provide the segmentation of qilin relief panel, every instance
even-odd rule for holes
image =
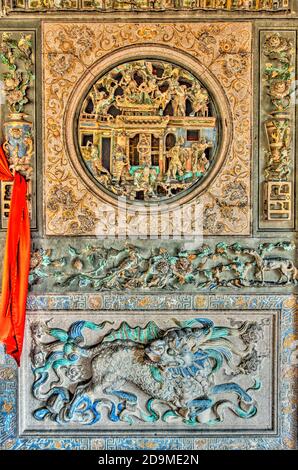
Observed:
[[[53,320],[44,315],[30,316],[29,323],[31,350],[25,353],[27,365],[23,368],[23,376],[21,387],[23,398],[30,405],[22,415],[23,431],[54,430],[94,429],[103,431],[107,429],[136,430],[140,427],[149,431],[157,428],[172,432],[190,429],[201,431],[224,432],[230,425],[235,429],[248,430],[252,428],[269,432],[275,429],[275,418],[271,408],[274,398],[274,364],[275,352],[270,345],[269,337],[275,336],[276,318],[273,312],[254,312],[243,320],[234,311],[226,311],[224,317],[218,312],[199,313],[169,311],[156,318],[153,312],[133,314],[122,312],[120,321],[119,314],[106,316],[99,313],[81,317],[71,315]],[[27,367],[33,368],[29,381]]]
[[[95,295],[63,294],[47,296],[47,302],[44,295],[28,296],[28,323],[23,366],[17,387],[16,365],[0,348],[0,413],[4,431],[1,435],[0,446],[4,449],[221,449],[294,449],[296,444],[297,403],[295,379],[297,375],[297,359],[296,320],[297,300],[294,296],[276,295],[210,295],[196,296],[188,294],[155,295],[103,294],[101,303],[93,304]],[[102,353],[109,354],[115,363],[121,358],[123,339],[129,343],[128,355],[137,347],[136,362],[131,361],[121,370],[122,380],[112,367],[109,385],[121,381],[121,386],[116,394],[108,386],[104,397],[100,388],[96,386],[101,368]],[[153,397],[164,390],[163,384],[172,373],[181,399],[172,404],[170,395],[165,401]],[[126,375],[130,367],[146,367],[147,373],[143,382],[138,383],[137,373],[131,382]],[[184,388],[188,382],[192,385],[196,382],[196,392],[204,388],[208,393],[189,406],[193,388]],[[20,405],[17,424],[17,399],[28,404],[26,408]],[[88,374],[88,383],[80,384],[80,376]],[[115,340],[118,347],[112,351],[111,344]],[[168,361],[180,361],[177,368]],[[156,425],[162,431],[156,435]]]
[[[132,218],[117,207],[112,222],[109,210],[115,206],[115,199],[110,190],[119,195],[119,187],[127,186],[131,188],[128,195],[131,199],[154,200],[157,194],[167,195],[175,201],[182,186],[189,189],[181,192],[181,201],[191,201],[203,207],[204,234],[250,234],[250,179],[251,157],[250,134],[251,112],[251,26],[247,23],[242,23],[182,24],[123,24],[44,23],[43,28],[44,55],[45,200],[46,214],[46,233],[54,235],[106,235],[112,223],[117,226],[124,218],[127,225]],[[98,162],[98,148],[112,152],[112,171],[108,160]],[[120,85],[129,77],[131,87],[129,96],[123,97]],[[96,105],[99,94],[110,108],[108,112]],[[129,73],[129,63],[137,58],[138,74]],[[111,78],[116,86],[115,97],[111,92]],[[175,160],[183,152],[183,163]],[[166,137],[173,128],[174,137]],[[110,189],[106,192],[99,186],[105,186]],[[104,87],[102,82],[109,83],[110,88]],[[196,187],[195,178],[200,180]],[[167,154],[161,158],[162,151]]]

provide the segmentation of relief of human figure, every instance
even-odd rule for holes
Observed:
[[[91,144],[90,149],[90,156],[92,164],[98,176],[99,176],[103,173],[109,175],[110,175],[107,169],[103,167],[102,163],[102,159],[99,151],[99,147],[97,145],[93,144]]]
[[[153,102],[153,95],[157,87],[155,80],[151,79],[147,79],[149,80],[143,82],[139,87],[141,104],[152,104]]]
[[[140,190],[144,191],[144,196],[153,196],[155,195],[157,175],[156,170],[148,165],[147,166],[146,164],[144,168],[140,168],[134,172],[134,185],[137,191],[141,191]]]
[[[191,172],[192,170],[192,148],[185,148],[181,149],[181,158],[183,166],[184,173]]]
[[[113,158],[114,176],[117,184],[120,184],[121,181],[125,180],[129,172],[130,168],[130,164],[129,159],[124,150],[120,145],[116,145],[115,152]]]
[[[171,101],[172,95],[169,89],[163,92],[157,87],[156,91],[155,89],[154,100],[155,104],[159,107],[160,111],[160,114],[163,114],[164,111],[169,102]]]
[[[183,117],[186,116],[186,106],[187,90],[187,86],[185,85],[180,85],[175,87],[174,94],[172,102],[173,110],[173,115],[175,116],[179,116]]]
[[[184,172],[184,166],[182,156],[181,148],[184,142],[184,138],[180,138],[177,142],[166,154],[166,158],[170,158],[167,174],[168,179],[176,179],[178,174],[179,176],[183,176]]]
[[[146,135],[148,134],[141,133],[140,136],[139,141],[137,145],[137,151],[139,152],[140,162],[142,164],[151,165],[151,135]]]
[[[202,116],[207,117],[208,115],[208,108],[209,96],[207,90],[203,88],[202,88],[197,84],[192,86],[188,93],[188,96],[191,102],[192,106],[192,111],[190,115],[193,116]]]
[[[192,147],[193,156],[192,161],[192,165],[193,173],[199,173],[204,174],[207,170],[210,164],[210,163],[206,156],[205,150],[213,145],[212,144],[211,142],[207,142],[206,138],[202,137],[199,142],[193,144]]]

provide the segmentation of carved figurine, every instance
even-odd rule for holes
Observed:
[[[134,172],[134,184],[137,191],[143,191],[145,199],[150,196],[155,196],[156,182],[157,177],[155,168],[150,168],[149,164],[144,166],[144,167],[139,169]]]
[[[172,180],[176,180],[177,176],[177,174],[182,177],[183,173],[183,163],[181,159],[181,147],[179,143],[176,143],[174,147],[172,147],[166,154],[166,158],[170,159],[167,174],[169,180],[174,179]]]
[[[192,166],[193,172],[197,172],[201,174],[204,174],[207,170],[210,164],[210,163],[206,156],[205,151],[208,148],[212,146],[212,143],[207,141],[205,138],[201,138],[199,142],[192,145]]]
[[[175,116],[185,116],[186,114],[186,105],[187,91],[187,87],[184,85],[178,85],[180,86],[176,86],[174,90],[172,103],[173,105],[173,111]]]
[[[95,178],[115,194],[126,196],[133,199],[145,196],[147,198],[169,197],[187,188],[208,169],[213,156],[212,152],[206,157],[203,150],[213,146],[217,139],[217,134],[213,132],[214,138],[211,144],[203,141],[198,142],[197,157],[194,170],[193,164],[195,159],[192,155],[192,148],[186,140],[189,126],[198,133],[205,128],[216,128],[216,117],[208,115],[209,96],[207,91],[195,76],[183,68],[168,62],[153,59],[128,62],[115,67],[95,83],[84,101],[79,119],[80,135],[79,142],[84,142],[91,133],[93,142],[100,142],[101,147],[97,151],[105,155],[104,161],[109,161],[105,170],[99,156],[92,157],[85,145],[81,144],[81,152],[89,170],[93,171]],[[90,168],[90,160],[100,162]],[[167,141],[169,133],[171,138],[169,144]],[[111,179],[107,178],[110,171]]]
[[[194,116],[208,116],[208,110],[209,96],[207,90],[203,88],[198,84],[194,84],[190,89],[188,92],[188,95],[190,99],[192,106],[192,111],[191,115]]]
[[[114,158],[113,157],[114,171],[115,179],[117,184],[119,184],[121,180],[125,180],[129,171],[130,167],[130,163],[128,158],[124,150],[121,146],[118,145],[115,149]]]

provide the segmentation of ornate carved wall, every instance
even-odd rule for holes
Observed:
[[[29,177],[32,247],[25,345],[20,371],[2,348],[0,354],[0,448],[10,449],[295,449],[297,436],[297,296],[298,266],[295,243],[297,224],[296,132],[297,2],[280,1],[120,2],[50,2],[1,0],[0,7],[1,139],[11,166]],[[1,251],[9,214],[11,185],[1,182]]]

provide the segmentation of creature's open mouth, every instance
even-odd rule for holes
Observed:
[[[160,355],[157,353],[153,351],[148,348],[146,348],[145,351],[146,356],[153,362],[159,362],[160,360]]]

